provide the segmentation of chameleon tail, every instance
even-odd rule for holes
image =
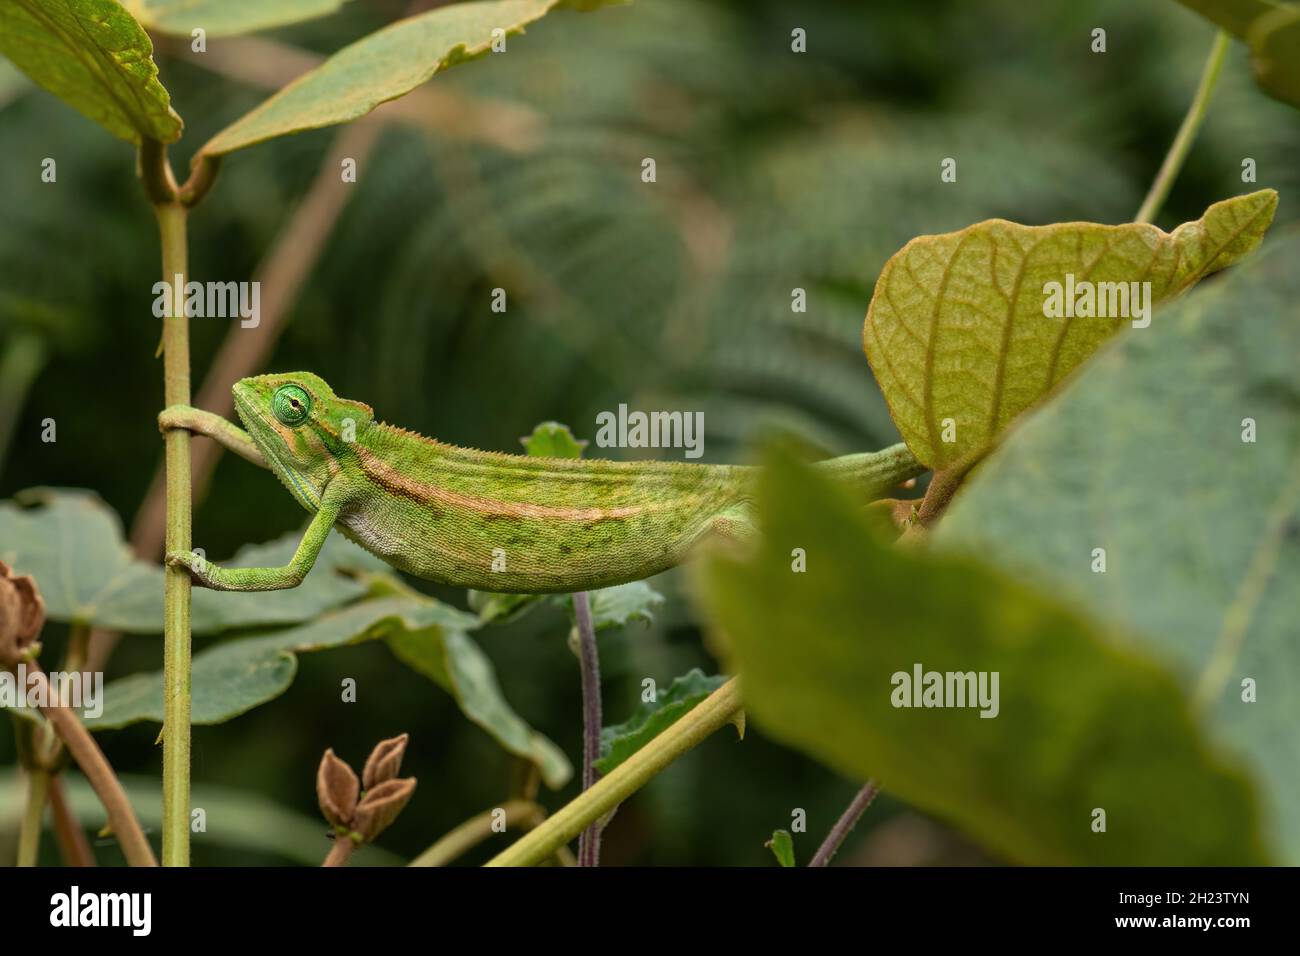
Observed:
[[[918,476],[928,470],[912,454],[905,444],[900,443],[877,452],[847,455],[819,462],[816,467],[836,476],[861,490],[866,500],[873,500],[890,495],[891,491],[908,479]]]

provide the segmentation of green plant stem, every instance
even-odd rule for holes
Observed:
[[[874,800],[880,789],[874,780],[869,780],[856,795],[827,836],[808,865],[812,867],[826,867],[834,856],[861,816]]]
[[[1183,164],[1205,116],[1230,42],[1227,32],[1218,30],[1205,63],[1196,93],[1185,117],[1148,193],[1134,220],[1139,223],[1151,223],[1159,212]]]
[[[536,828],[488,862],[487,866],[527,866],[539,864],[569,842],[587,826],[610,812],[665,768],[738,715],[743,707],[737,678],[732,678],[631,757]]]
[[[17,858],[17,867],[33,867],[37,866],[44,813],[47,800],[50,778],[50,771],[43,769],[29,769],[28,775],[27,799],[20,829]]]
[[[544,819],[545,814],[541,807],[530,800],[512,800],[497,808],[490,808],[464,822],[445,834],[407,865],[414,867],[442,867],[453,861],[488,838],[495,832],[493,827],[498,809],[504,813],[504,821],[507,831],[512,827],[519,826],[526,830],[532,829]]]
[[[589,593],[584,591],[573,594],[573,599],[581,675],[581,690],[583,702],[583,754],[582,787],[585,792],[596,783],[595,761],[599,759],[600,737],[603,720],[598,650],[591,613]],[[595,819],[579,836],[578,866],[593,867],[599,866],[600,821]]]
[[[189,862],[189,830],[191,706],[191,635],[190,624],[191,580],[186,568],[165,568],[164,667],[163,786],[162,857],[165,866],[187,866]],[[187,209],[174,201],[154,206],[160,228],[163,281],[177,282],[168,316],[163,319],[164,379],[164,406],[191,403],[188,321],[184,308],[184,285],[187,274]],[[165,456],[167,516],[165,542],[166,551],[191,549],[190,435],[186,430],[174,429],[165,433]]]
[[[90,626],[80,621],[76,621],[71,624],[68,642],[61,667],[64,672],[69,673],[82,671],[85,667],[88,656],[88,649],[91,630]]]

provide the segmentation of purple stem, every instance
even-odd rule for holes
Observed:
[[[583,792],[593,786],[596,781],[595,761],[599,758],[600,734],[602,726],[602,709],[598,652],[592,619],[588,592],[582,591],[573,595],[576,624],[578,634],[584,721],[582,786]],[[579,837],[578,866],[594,867],[599,865],[600,834],[600,821],[593,821]]]
[[[879,788],[874,780],[868,780],[836,823],[808,865],[812,867],[826,867],[849,833],[878,793]]]

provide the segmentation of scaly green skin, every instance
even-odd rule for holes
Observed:
[[[183,428],[209,436],[249,460],[269,468],[314,517],[289,565],[279,568],[221,569],[192,552],[169,552],[166,563],[190,568],[198,584],[219,590],[262,591],[295,587],[308,574],[332,526],[396,568],[428,580],[480,590],[517,593],[570,592],[600,588],[649,577],[681,562],[700,539],[712,533],[744,533],[753,469],[740,466],[526,457],[454,447],[375,420],[370,406],[337,397],[318,375],[301,372],[248,378],[234,385],[235,405],[248,433],[216,415],[178,405],[160,415],[162,428]],[[856,484],[867,501],[925,470],[901,443],[877,453],[845,456],[821,464]]]

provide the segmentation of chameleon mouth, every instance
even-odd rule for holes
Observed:
[[[236,411],[246,428],[251,428],[253,421],[259,418],[250,394],[250,386],[243,381],[235,384],[232,389],[232,395]]]

